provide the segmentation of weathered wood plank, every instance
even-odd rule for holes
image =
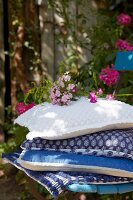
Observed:
[[[63,34],[65,38],[66,29],[65,31],[64,28],[64,19],[60,16],[54,11],[55,24],[56,24],[54,32],[55,36],[55,53],[54,51],[55,55],[55,78],[56,78],[59,68],[60,63],[63,59],[64,61],[65,55],[65,49],[64,45],[60,42],[58,40],[60,36],[60,34]],[[58,0],[55,2],[60,6],[61,6],[60,3],[60,1]]]
[[[74,67],[79,68],[85,64],[86,63],[88,63],[91,58],[91,51],[88,49],[91,49],[91,45],[89,44],[89,40],[88,31],[86,34],[85,29],[86,26],[86,30],[87,29],[96,23],[97,17],[97,5],[96,5],[94,0],[91,1],[87,0],[83,0],[81,4],[77,3],[77,1],[70,1],[67,11],[68,15],[68,20],[73,23],[73,30],[65,30],[64,27],[64,20],[54,9],[54,8],[49,9],[47,3],[47,1],[43,0],[36,0],[36,2],[39,6],[40,7],[39,12],[39,17],[41,33],[41,55],[43,64],[43,68],[44,72],[48,74],[51,79],[55,79],[57,74],[60,62],[66,57],[70,57],[69,56],[74,49],[75,53],[76,56],[77,54],[77,59],[73,65]],[[71,46],[71,44],[67,45],[67,49],[63,43],[58,43],[57,37],[59,40],[59,37],[65,37],[73,43]],[[81,20],[76,16],[81,14],[85,15],[85,16],[87,20],[86,25],[82,24],[82,20]],[[78,39],[76,42],[76,40],[72,35],[72,31],[75,31],[75,34]],[[85,48],[83,44],[82,46],[79,41],[80,41],[84,43],[88,43],[87,48]],[[58,6],[62,6],[59,0],[55,2]],[[71,66],[68,66],[68,70],[69,68]],[[81,29],[83,28],[84,30]],[[66,36],[65,34],[66,31]]]
[[[53,9],[48,9],[48,7],[46,3],[42,0],[42,2],[40,6],[39,13],[40,28],[41,32],[41,55],[43,71],[47,74],[50,79],[54,79],[55,75],[55,70],[54,66],[55,62],[55,57],[54,53],[55,51],[54,26],[54,13]]]
[[[95,23],[96,25],[97,20],[98,10],[97,5],[94,0],[82,0],[82,4],[79,4],[78,7],[78,15],[82,15],[83,14],[86,18],[86,23],[85,20],[83,25],[83,21],[79,19],[78,22],[78,36],[80,41],[87,44],[88,43],[87,47],[81,46],[78,47],[79,55],[79,67],[80,67],[85,64],[83,63],[88,63],[90,60],[92,56],[91,53],[91,46],[89,37],[88,32],[89,31],[85,31],[86,30],[90,27],[92,27]],[[83,33],[82,26],[83,28],[84,26],[84,31]]]

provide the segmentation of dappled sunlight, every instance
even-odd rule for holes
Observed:
[[[114,139],[113,137],[112,139],[108,139],[106,142],[106,145],[109,147],[117,146],[119,141],[118,140],[117,138]]]
[[[44,117],[50,118],[54,118],[58,115],[57,114],[53,112],[49,112],[45,114]]]
[[[105,130],[105,128],[111,129],[112,127],[119,128],[127,128],[132,126],[132,122],[133,114],[131,111],[133,109],[130,105],[114,100],[98,99],[96,103],[91,103],[89,99],[83,97],[78,100],[71,102],[70,106],[64,105],[65,106],[54,105],[51,103],[45,103],[41,105],[38,105],[29,110],[25,113],[18,117],[15,122],[28,128],[30,132],[29,131],[28,137],[40,137],[56,139],[58,138],[62,139],[66,137],[66,138],[73,137],[98,131],[99,130]]]
[[[103,114],[106,114],[107,117],[112,117],[110,118],[118,119],[120,116],[120,110],[121,112],[123,108],[122,105],[116,104],[118,105],[113,104],[115,105],[111,104],[109,104],[108,101],[106,101],[102,104],[99,104],[97,101],[98,106],[97,104],[96,107],[94,109],[96,110],[97,114],[103,116]],[[103,120],[105,120],[104,118]]]

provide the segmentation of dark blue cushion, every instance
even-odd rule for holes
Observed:
[[[110,130],[94,133],[94,134],[72,138],[64,140],[47,140],[40,138],[35,138],[32,140],[25,140],[21,146],[24,149],[34,149],[39,150],[43,149],[48,150],[55,150],[67,152],[73,152],[91,155],[95,155],[102,156],[102,155],[110,157],[124,157],[133,159],[133,128],[128,129]]]

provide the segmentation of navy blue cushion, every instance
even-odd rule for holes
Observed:
[[[133,128],[128,129],[110,130],[109,130],[96,133],[90,135],[90,134],[83,136],[79,136],[79,137],[62,140],[47,140],[40,138],[35,138],[32,140],[25,140],[21,146],[22,149],[34,149],[39,150],[43,149],[48,150],[55,150],[67,152],[73,152],[91,155],[95,155],[102,156],[102,155],[110,157],[124,157],[133,159]]]
[[[33,150],[27,150],[29,151],[24,151],[19,158],[18,161],[21,166],[28,169],[36,171],[83,171],[102,174],[125,177],[133,177],[133,161],[129,159],[121,158],[110,158],[102,156],[98,156],[83,155],[72,153],[61,152],[57,151]]]

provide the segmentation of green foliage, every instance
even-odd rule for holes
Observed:
[[[116,53],[119,50],[115,48],[115,44],[118,39],[125,39],[132,42],[133,38],[132,27],[130,26],[118,26],[116,18],[121,11],[124,6],[128,14],[131,14],[130,7],[127,1],[119,0],[121,1],[104,1],[104,5],[103,9],[99,9],[99,13],[97,18],[97,22],[94,26],[90,27],[88,25],[90,19],[83,11],[84,4],[89,2],[87,0],[81,1],[76,0],[74,1],[70,0],[62,1],[64,0],[59,0],[59,4],[58,2],[52,0],[47,2],[50,8],[54,9],[57,15],[63,19],[63,24],[60,32],[56,34],[57,42],[58,43],[63,45],[65,57],[60,63],[60,67],[59,69],[60,75],[66,71],[70,71],[76,81],[80,86],[82,91],[87,94],[90,91],[95,90],[99,87],[103,88],[105,93],[113,92],[114,88],[108,88],[99,81],[99,77],[98,75],[102,68],[105,68],[107,65],[114,64]],[[133,87],[132,82],[133,72],[124,72],[126,73],[121,75],[122,82],[117,93],[122,94],[117,96],[118,99],[133,103],[131,95],[129,95],[133,93]],[[89,54],[91,50],[91,59],[83,62],[81,62],[80,58],[80,51],[77,49],[81,49]],[[80,61],[82,65],[79,65]],[[73,9],[70,8],[73,6]],[[96,2],[100,3],[99,1]],[[122,88],[122,90],[119,89]]]
[[[131,42],[132,40],[133,34],[131,33],[129,38],[128,36],[129,32],[130,32],[131,32],[130,28],[121,26],[118,26],[116,22],[116,16],[117,12],[111,14],[111,17],[107,15],[107,13],[103,15],[104,19],[95,26],[92,28],[90,36],[91,36],[92,54],[93,55],[92,59],[89,63],[93,63],[93,69],[94,69],[98,72],[100,72],[101,68],[103,68],[110,64],[114,64],[116,52],[118,51],[115,47],[115,42],[120,38],[128,38],[129,42],[131,38]],[[133,72],[126,72],[128,71],[121,73],[121,81],[118,92],[117,93],[122,95],[117,95],[118,99],[132,103],[133,90],[133,86],[132,82]],[[100,87],[102,86],[107,92],[107,88],[99,82],[98,86]],[[86,70],[84,70],[83,73],[86,73]],[[104,38],[103,35],[103,30],[104,32]],[[98,76],[97,79],[98,81]]]
[[[48,80],[42,80],[39,85],[38,87],[35,83],[33,83],[33,87],[30,89],[29,90],[25,96],[24,101],[25,104],[28,104],[34,102],[36,104],[40,104],[44,102],[44,101],[48,101],[49,103],[49,91],[52,85],[52,83]]]
[[[10,22],[9,38],[10,50],[8,53],[11,58],[14,56],[14,46],[16,42],[16,35],[18,28],[20,25],[24,25],[24,37],[23,46],[24,56],[23,61],[24,65],[29,65],[28,70],[36,72],[38,71],[41,75],[42,71],[41,70],[41,62],[40,49],[39,45],[38,45],[40,41],[39,37],[40,31],[38,26],[37,23],[32,21],[34,19],[33,15],[31,18],[27,19],[27,17],[25,17],[25,13],[26,1],[22,0],[15,0],[10,2],[9,1],[10,6],[9,15],[10,13],[9,24]],[[31,2],[29,2],[33,7],[34,10],[35,1]]]
[[[26,137],[27,132],[28,134],[28,129],[17,125],[9,124],[7,125],[9,125],[7,129],[6,127],[6,132],[8,132],[8,138],[6,143],[4,143],[0,144],[0,154],[4,152],[9,153],[7,152],[12,152],[18,148],[20,148],[20,146],[25,139]]]
[[[86,35],[86,37],[83,42],[82,38],[82,34],[84,34],[84,30],[82,28],[81,23],[86,24],[87,19],[85,15],[78,13],[77,6],[84,5],[80,2],[82,1],[77,0],[73,1],[74,0],[59,0],[58,2],[53,0],[49,0],[47,1],[50,8],[54,9],[54,11],[57,15],[63,19],[62,25],[59,28],[58,26],[59,32],[55,33],[56,41],[57,43],[62,45],[63,47],[63,52],[65,56],[65,57],[60,63],[60,67],[59,71],[61,74],[67,71],[71,71],[70,70],[78,72],[77,71],[78,65],[78,61],[80,57],[79,53],[78,46],[81,46],[85,48],[88,48],[89,41],[88,40],[88,35]],[[77,22],[80,20],[80,24],[79,26]],[[80,33],[79,35],[79,31],[80,29]]]

